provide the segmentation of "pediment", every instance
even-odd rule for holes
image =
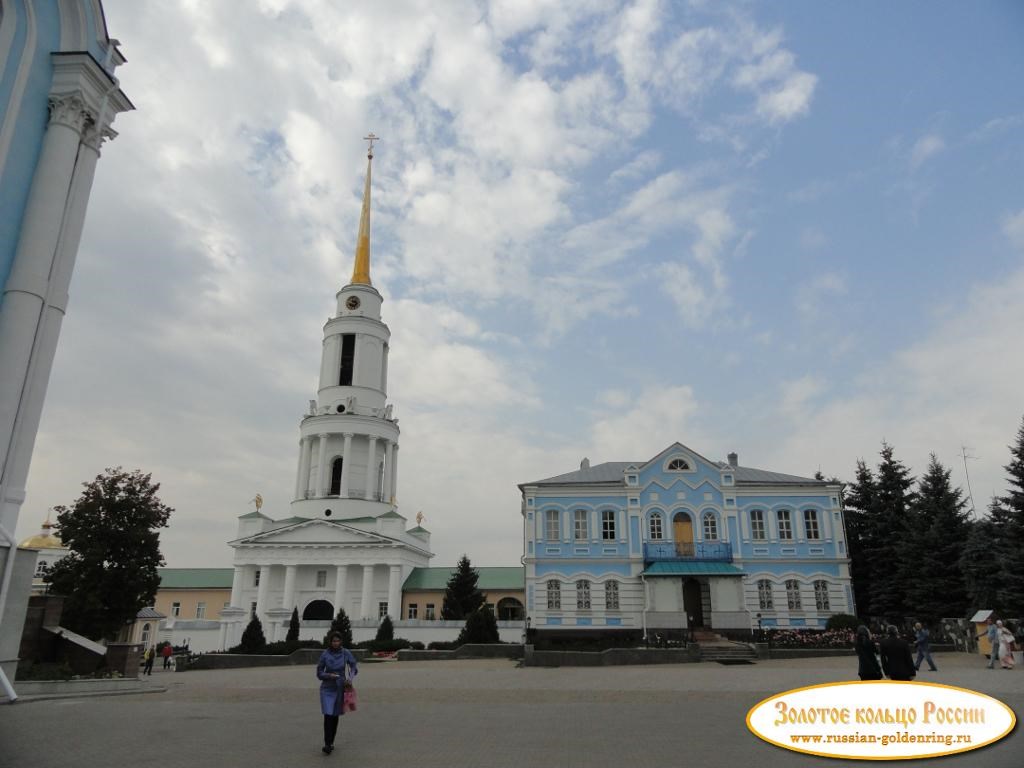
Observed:
[[[363,530],[344,523],[327,520],[309,520],[291,524],[235,540],[232,545],[272,545],[321,544],[342,545],[393,544],[400,543],[394,538]]]
[[[696,464],[703,464],[705,469],[715,472],[720,471],[719,465],[715,462],[708,459],[692,449],[679,442],[674,442],[656,455],[641,467],[641,471],[647,470],[653,468],[660,468],[661,463],[671,455],[678,454],[692,458]]]

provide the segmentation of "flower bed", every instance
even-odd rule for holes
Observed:
[[[768,641],[773,647],[786,648],[852,648],[854,643],[854,632],[847,630],[823,630],[772,629],[767,631]]]

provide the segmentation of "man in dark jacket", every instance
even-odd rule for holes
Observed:
[[[880,652],[883,672],[892,680],[903,681],[909,681],[916,676],[916,669],[909,645],[906,641],[899,637],[897,627],[890,624],[887,628],[887,637],[880,642]]]

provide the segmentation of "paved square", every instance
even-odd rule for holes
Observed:
[[[276,768],[332,764],[370,768],[490,768],[534,766],[797,766],[877,764],[865,761],[832,760],[785,751],[761,741],[748,732],[743,721],[750,706],[773,693],[810,684],[855,679],[855,658],[765,662],[750,666],[724,666],[713,663],[602,668],[521,669],[506,661],[413,662],[364,664],[358,680],[361,710],[342,718],[337,752],[327,757],[320,752],[322,728],[313,668],[297,667],[178,673],[155,671],[150,684],[168,686],[167,693],[29,702],[0,707],[0,767],[39,768],[74,765],[79,768],[272,766]],[[998,697],[1020,714],[1024,709],[1024,671],[987,670],[978,656],[937,655],[938,673],[923,672],[920,679],[966,687]],[[945,765],[1020,768],[1024,742],[1019,728],[1002,742],[972,753],[921,761],[902,761],[901,765]]]

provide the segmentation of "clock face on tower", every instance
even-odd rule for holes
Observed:
[[[350,310],[355,310],[359,308],[360,304],[360,299],[356,296],[351,296],[347,298],[345,304],[346,308]]]

